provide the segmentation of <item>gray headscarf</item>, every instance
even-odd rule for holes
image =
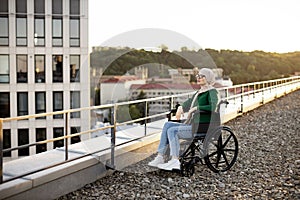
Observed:
[[[207,84],[202,86],[201,87],[197,92],[197,93],[194,97],[190,107],[191,110],[194,106],[194,104],[198,96],[198,94],[205,92],[214,88],[212,85],[215,83],[215,75],[213,71],[211,69],[207,68],[202,68],[198,73],[198,75],[204,75],[206,79]]]
[[[207,85],[214,85],[215,81],[215,75],[213,71],[211,69],[207,68],[203,68],[197,73],[200,75],[205,75],[207,83],[209,84]]]

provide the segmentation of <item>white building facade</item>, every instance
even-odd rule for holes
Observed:
[[[100,98],[101,104],[117,103],[117,102],[126,100],[130,100],[130,89],[131,85],[136,84],[145,84],[146,80],[141,79],[135,76],[129,76],[123,75],[125,76],[116,76],[112,77],[109,79],[102,82],[101,81],[100,88]]]
[[[136,98],[142,91],[144,93],[146,98],[152,98],[166,96],[191,92],[196,91],[200,89],[200,85],[196,84],[178,84],[170,83],[172,84],[166,83],[149,83],[147,84],[136,84],[131,86],[130,91],[130,95],[132,98]],[[163,100],[150,101],[149,104],[149,115],[152,115],[160,113],[163,111],[168,111],[172,108],[170,108],[169,99],[165,99]],[[181,104],[188,98],[184,97],[178,97],[180,98],[174,99],[174,103],[173,107],[177,104]]]
[[[90,90],[89,83],[88,44],[88,0],[1,0],[0,13],[0,118],[12,117],[64,110],[89,106],[89,94]],[[3,127],[4,149],[62,136],[65,134],[65,116],[57,115],[42,118],[23,120],[4,123]],[[68,133],[74,133],[90,129],[89,113],[81,112],[70,115]],[[5,154],[4,156],[13,157],[31,155],[65,145],[64,140],[42,145],[34,146]],[[74,138],[68,143],[74,143],[89,137],[84,135],[85,138]]]

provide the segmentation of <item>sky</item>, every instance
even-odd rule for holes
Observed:
[[[89,0],[89,46],[127,46],[137,48],[142,48],[146,46],[150,48],[158,47],[163,44],[172,50],[177,50],[184,46],[190,49],[194,49],[201,48],[205,49],[210,48],[218,50],[225,49],[244,51],[249,51],[260,50],[268,52],[275,52],[282,53],[287,52],[300,51],[300,0]]]

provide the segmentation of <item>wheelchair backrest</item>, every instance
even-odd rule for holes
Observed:
[[[210,122],[204,122],[196,123],[192,123],[192,132],[195,133],[206,133],[210,130],[212,130],[221,125],[221,121],[220,114],[219,112],[211,112],[210,114],[210,118],[211,118]]]

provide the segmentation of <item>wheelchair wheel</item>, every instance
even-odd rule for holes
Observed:
[[[181,174],[184,176],[189,177],[193,175],[195,171],[195,168],[193,159],[189,160],[191,161],[182,161],[181,164]]]
[[[204,158],[205,162],[209,169],[210,169],[214,172],[218,173],[219,172],[223,172],[228,170],[233,166],[236,161],[238,154],[238,142],[236,137],[230,128],[225,126],[222,126],[215,130],[211,138],[208,139],[206,147],[206,155]]]

